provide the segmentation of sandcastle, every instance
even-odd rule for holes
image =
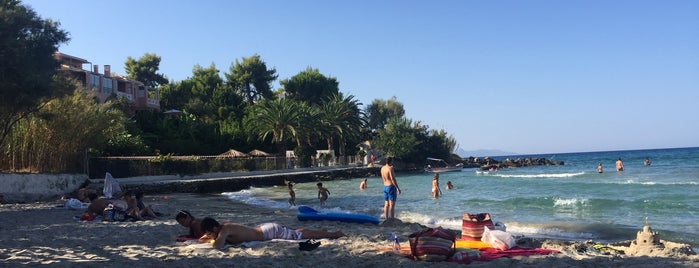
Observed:
[[[663,243],[661,243],[658,233],[653,231],[649,225],[647,217],[646,216],[644,223],[643,230],[638,232],[636,240],[632,241],[627,252],[633,255],[651,255],[655,251],[663,251],[664,247]]]

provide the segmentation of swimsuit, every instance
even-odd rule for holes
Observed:
[[[385,201],[396,201],[397,197],[397,189],[394,185],[390,185],[388,186],[384,186],[383,192]]]
[[[263,240],[281,239],[290,240],[298,240],[302,239],[302,233],[279,224],[275,223],[265,223],[258,226],[262,230],[263,236]]]

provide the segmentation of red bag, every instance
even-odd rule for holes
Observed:
[[[462,232],[462,240],[480,241],[483,234],[484,228],[494,229],[494,225],[489,214],[490,213],[483,213],[473,214],[463,213]]]
[[[455,243],[456,239],[454,234],[440,227],[435,228],[428,228],[410,235],[409,239],[412,257],[416,260],[431,261],[444,261],[450,258],[455,252]]]

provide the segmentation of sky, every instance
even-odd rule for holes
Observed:
[[[376,99],[388,100],[394,97],[403,104],[408,118],[437,130],[442,129],[455,138],[460,148],[467,151],[487,149],[526,154],[605,151],[699,146],[699,0],[548,1],[544,0],[520,1],[415,1],[411,0],[391,1],[252,0],[192,1],[131,0],[113,1],[73,0],[58,1],[32,0],[23,2],[43,18],[59,21],[62,28],[70,33],[71,41],[58,47],[60,52],[85,59],[99,66],[111,65],[112,73],[125,74],[123,67],[128,56],[136,59],[147,53],[154,53],[161,57],[160,71],[172,82],[191,78],[194,65],[206,67],[214,64],[224,75],[236,60],[258,54],[268,67],[276,69],[279,79],[273,83],[273,89],[279,88],[279,80],[290,78],[309,67],[318,69],[324,76],[337,78],[341,92],[355,97],[364,107]]]

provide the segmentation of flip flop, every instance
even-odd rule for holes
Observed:
[[[319,247],[321,243],[322,242],[311,240],[310,239],[302,243],[301,241],[299,244],[299,249],[303,251],[311,251]]]

